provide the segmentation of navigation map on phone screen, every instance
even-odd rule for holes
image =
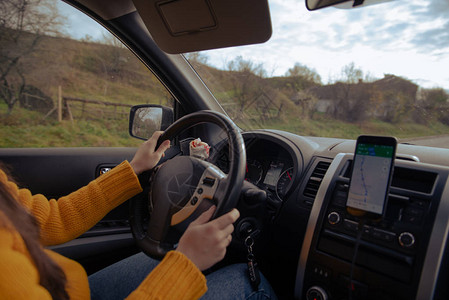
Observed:
[[[348,197],[347,206],[379,215],[383,214],[384,206],[387,195],[393,161],[393,157],[395,153],[395,146],[360,142],[357,143]]]

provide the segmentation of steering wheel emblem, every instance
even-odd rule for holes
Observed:
[[[192,178],[192,174],[186,173],[177,174],[172,177],[168,184],[168,188],[167,192],[170,203],[176,207],[180,208],[184,207],[186,203],[194,193],[196,187],[190,184]]]

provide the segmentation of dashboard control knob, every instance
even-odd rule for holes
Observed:
[[[398,238],[399,244],[403,247],[407,248],[413,246],[415,242],[415,238],[413,234],[409,232],[402,232],[399,236]]]
[[[328,222],[332,225],[338,224],[340,221],[341,220],[340,215],[338,212],[332,211],[334,212],[329,213],[328,218]]]
[[[329,299],[326,291],[322,288],[318,286],[312,286],[307,290],[306,297],[307,300],[327,300]]]

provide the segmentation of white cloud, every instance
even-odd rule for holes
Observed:
[[[428,86],[440,86],[449,89],[449,81],[446,74],[449,67],[449,1],[433,0],[429,2],[419,0],[397,1],[358,9],[344,10],[329,8],[312,12],[307,11],[303,1],[283,0],[273,0],[269,2],[272,16],[273,30],[272,38],[265,44],[209,51],[204,52],[209,56],[209,62],[218,67],[224,67],[223,61],[228,61],[239,55],[246,59],[259,63],[263,63],[269,74],[282,75],[297,62],[316,69],[324,80],[339,75],[342,67],[352,61],[366,73],[379,77],[387,73],[405,77]]]

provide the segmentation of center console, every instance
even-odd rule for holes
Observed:
[[[346,206],[353,154],[339,154],[333,161],[323,180],[312,208],[300,256],[295,287],[295,298],[303,299],[432,299],[440,293],[438,281],[441,263],[444,258],[449,220],[449,185],[447,181],[449,169],[411,161],[396,160],[387,206],[384,216],[377,219],[363,220],[348,213]]]

